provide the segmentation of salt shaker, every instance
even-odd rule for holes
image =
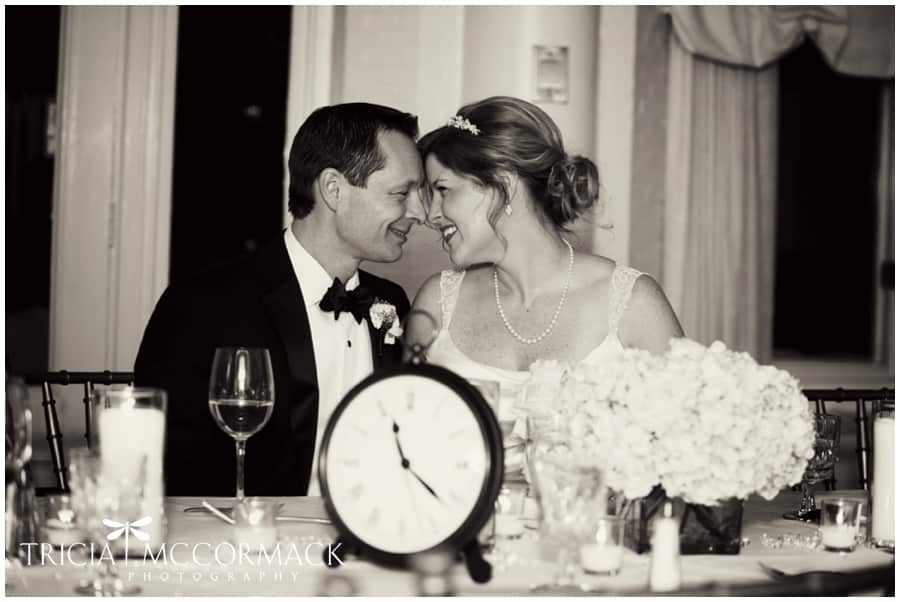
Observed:
[[[652,541],[649,579],[651,592],[665,592],[677,590],[680,586],[681,582],[679,536],[679,525],[673,514],[673,509],[671,501],[666,501],[662,516],[655,521]]]

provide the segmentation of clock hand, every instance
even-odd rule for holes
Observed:
[[[420,529],[424,528],[424,524],[421,515],[420,515],[418,506],[415,501],[415,496],[413,492],[412,487],[408,479],[405,475],[401,475],[401,477],[407,490],[410,503],[410,507],[415,517]]]
[[[433,497],[439,501],[442,501],[436,493],[433,488],[428,485],[415,471],[408,467],[408,462],[407,464],[407,469],[425,488]]]
[[[395,420],[393,420],[392,425],[396,446],[398,450],[401,459],[401,463],[406,463],[408,466],[408,461],[403,452],[399,439],[399,427]],[[404,468],[408,468],[405,465]]]
[[[401,466],[412,474],[425,488],[434,498],[441,502],[440,497],[436,494],[435,490],[422,479],[414,470],[410,468],[410,463],[404,454],[399,439],[399,426],[396,422],[396,420],[392,420],[392,428],[394,435],[396,444],[401,460]]]

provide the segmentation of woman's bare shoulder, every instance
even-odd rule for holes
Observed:
[[[655,352],[661,352],[667,348],[669,340],[673,337],[683,336],[683,331],[667,297],[658,282],[649,274],[642,274],[634,284],[620,330],[623,334],[623,340],[633,346],[648,349]]]
[[[441,305],[441,285],[442,273],[438,272],[428,277],[420,287],[416,295],[411,308],[425,311],[433,315],[440,321],[441,316],[438,310]]]

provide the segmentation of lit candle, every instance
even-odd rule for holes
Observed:
[[[44,527],[44,540],[54,546],[69,546],[75,543],[79,543],[84,540],[82,532],[71,520],[67,521],[56,518],[47,518]]]
[[[822,538],[822,542],[827,549],[832,549],[846,551],[852,551],[855,547],[858,528],[855,524],[833,524],[829,525],[823,525],[820,529]]]
[[[536,524],[539,520],[541,515],[540,507],[536,498],[529,496],[525,498],[524,503],[523,518],[527,521],[532,522]]]
[[[247,545],[250,551],[257,551],[261,548],[265,550],[270,550],[275,547],[277,540],[277,531],[275,525],[236,525],[234,531],[235,543],[239,545]]]
[[[274,502],[259,498],[246,498],[235,507],[235,516],[236,524],[234,528],[234,540],[236,544],[248,546],[251,551],[257,551],[261,548],[267,550],[274,548],[277,543],[277,535],[276,520],[277,510]]]
[[[624,550],[622,546],[611,544],[604,544],[592,543],[583,545],[580,547],[580,560],[582,568],[587,572],[598,574],[609,574],[613,575],[617,574],[622,565],[624,554]]]
[[[498,513],[495,517],[495,536],[510,539],[521,537],[524,532],[524,525],[518,515],[508,514],[502,514]]]
[[[156,549],[163,543],[164,533],[163,478],[163,455],[165,424],[165,415],[163,411],[151,408],[112,407],[100,409],[98,419],[102,468],[103,476],[114,479],[133,480],[139,472],[142,459],[146,459],[140,514],[136,516],[123,516],[109,517],[121,522],[135,520],[149,515],[152,521],[139,529],[150,537],[148,541],[132,538],[128,545],[130,553],[143,553],[145,546]],[[125,546],[123,537],[121,543],[117,540],[114,544]]]

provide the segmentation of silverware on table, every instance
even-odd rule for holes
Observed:
[[[235,520],[219,509],[213,506],[207,501],[203,500],[202,504],[202,508],[206,510],[230,525],[235,525]]]
[[[844,573],[837,571],[815,570],[791,574],[785,572],[779,569],[767,565],[762,562],[758,562],[758,564],[763,571],[771,578],[776,580],[780,580],[799,577],[813,576],[817,575],[822,576],[840,575]]]
[[[184,513],[209,513],[214,515],[231,525],[235,524],[233,518],[230,517],[232,510],[230,507],[216,507],[204,500],[201,506],[189,506],[184,509]],[[287,515],[277,515],[276,520],[282,522],[293,522],[329,525],[333,523],[327,518]],[[279,510],[285,505],[280,503]]]

